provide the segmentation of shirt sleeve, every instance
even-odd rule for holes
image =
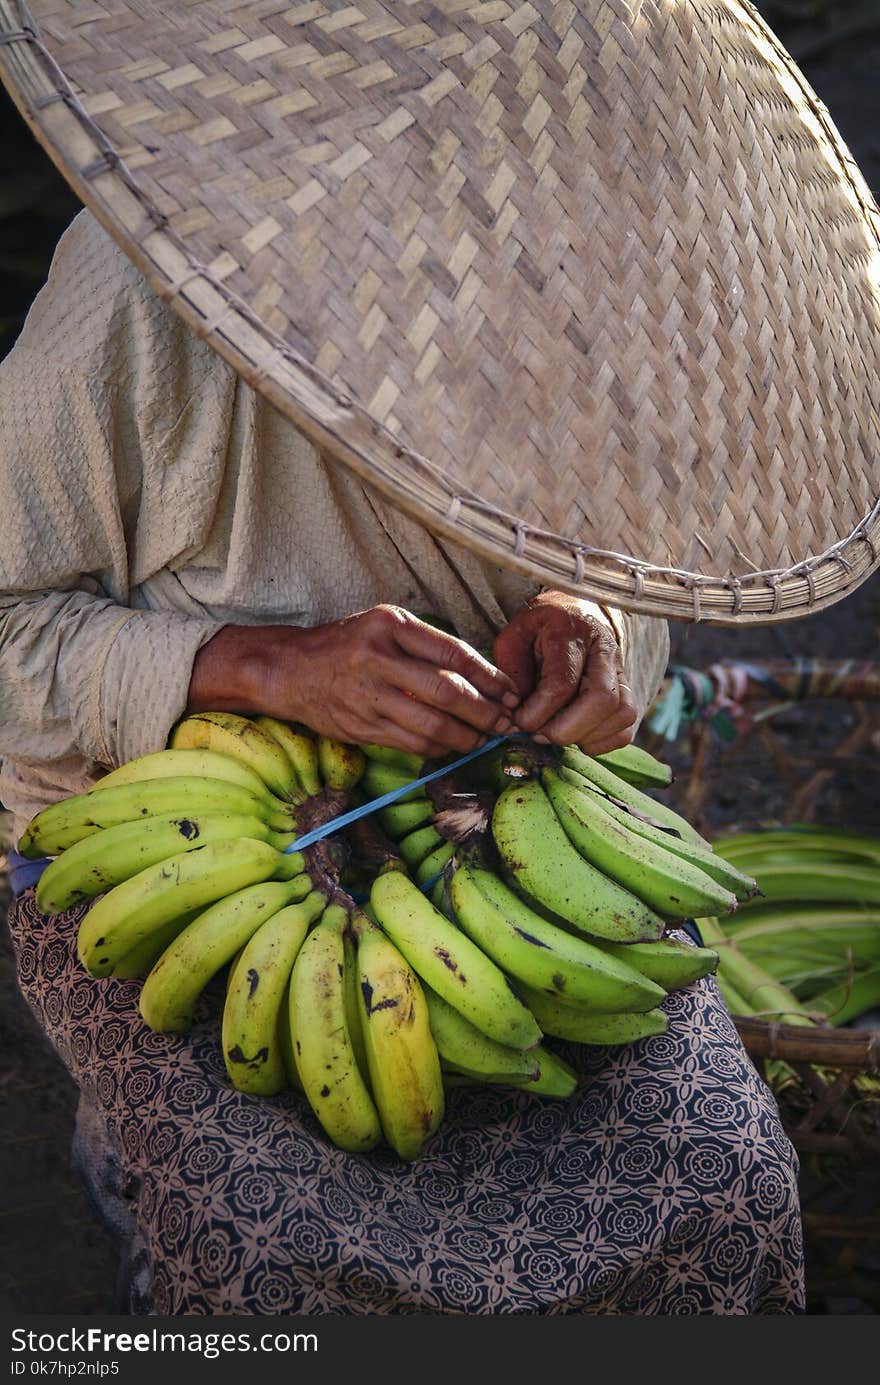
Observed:
[[[163,746],[171,727],[185,709],[193,661],[199,648],[220,628],[219,622],[179,613],[136,610],[128,605],[128,560],[125,516],[138,505],[139,459],[121,456],[114,444],[112,397],[72,368],[31,350],[15,348],[0,369],[0,727],[0,756],[39,768],[79,757],[97,766],[113,766]]]

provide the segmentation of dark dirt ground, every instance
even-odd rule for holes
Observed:
[[[4,917],[3,816],[0,812],[0,1188],[0,1309],[19,1312],[92,1314],[113,1311],[115,1260],[113,1248],[69,1168],[69,1148],[76,1103],[74,1086],[19,995]],[[768,0],[764,11],[824,99],[875,193],[880,192],[880,131],[877,75],[880,70],[880,0],[829,4],[822,0]],[[78,206],[4,101],[0,115],[0,356],[12,345],[30,301],[44,278],[55,241]],[[701,669],[720,659],[750,661],[808,656],[876,660],[880,627],[880,574],[833,610],[792,624],[744,631],[682,626],[673,629],[672,662]],[[712,758],[706,825],[717,830],[734,824],[783,819],[793,787],[754,735]],[[816,801],[816,820],[880,832],[878,781],[880,733],[876,730],[860,752],[839,763]],[[839,699],[794,708],[774,721],[774,741],[804,774],[827,765],[822,758],[856,725],[857,710]],[[825,1191],[823,1207],[860,1213],[880,1207],[876,1173],[832,1182]],[[810,1313],[864,1314],[873,1311],[862,1299],[829,1294],[818,1263],[810,1259]],[[679,796],[687,786],[689,751],[685,741],[668,752],[677,767]]]

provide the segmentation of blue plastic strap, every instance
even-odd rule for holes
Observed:
[[[301,850],[341,830],[361,818],[388,806],[413,790],[454,771],[474,759],[489,752],[510,739],[510,736],[499,736],[492,739],[485,745],[434,771],[336,817],[304,834],[284,849],[285,854]]]

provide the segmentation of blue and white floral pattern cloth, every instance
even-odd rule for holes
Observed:
[[[23,992],[91,1105],[99,1112],[118,1159],[119,1186],[151,1265],[150,1306],[162,1315],[349,1313],[720,1315],[792,1314],[803,1311],[804,1287],[796,1156],[780,1124],[774,1100],[758,1077],[710,978],[668,998],[669,1032],[624,1048],[558,1047],[584,1078],[570,1101],[546,1101],[504,1088],[459,1088],[449,1092],[447,1118],[419,1161],[406,1166],[388,1150],[354,1157],[330,1146],[303,1098],[293,1092],[268,1100],[237,1093],[227,1080],[219,1045],[220,985],[204,996],[193,1031],[186,1038],[153,1034],[137,1014],[139,983],[91,979],[76,961],[75,937],[82,909],[48,919],[38,912],[31,889],[12,906],[10,920]]]

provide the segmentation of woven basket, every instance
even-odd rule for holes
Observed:
[[[717,823],[707,820],[706,804],[716,805],[720,785],[735,789],[748,769],[749,752],[753,747],[773,765],[774,775],[765,778],[769,792],[782,786],[788,798],[783,809],[772,816],[787,823],[828,822],[828,797],[839,777],[880,775],[880,664],[797,660],[745,666],[722,663],[695,675],[698,682],[713,685],[716,694],[690,728],[690,752],[675,784],[675,804],[710,837],[722,835]],[[761,1071],[765,1060],[783,1060],[799,1079],[777,1095],[784,1125],[801,1159],[801,1197],[808,1258],[808,1291],[813,1299],[830,1296],[855,1297],[880,1312],[880,1028],[846,1029],[795,1027],[767,1020],[734,1018],[745,1047]],[[774,729],[774,718],[805,702],[799,717],[821,716],[824,740],[841,719],[828,714],[827,700],[845,701],[852,714],[832,745],[819,750],[793,752]],[[736,739],[725,745],[712,730],[712,718],[720,710],[737,728]],[[721,830],[749,830],[768,824],[752,812]],[[680,751],[669,752],[669,743],[649,735],[645,744],[660,757],[675,760]],[[877,1096],[867,1095],[854,1084],[861,1074],[878,1080]],[[855,818],[845,825],[877,829]]]

